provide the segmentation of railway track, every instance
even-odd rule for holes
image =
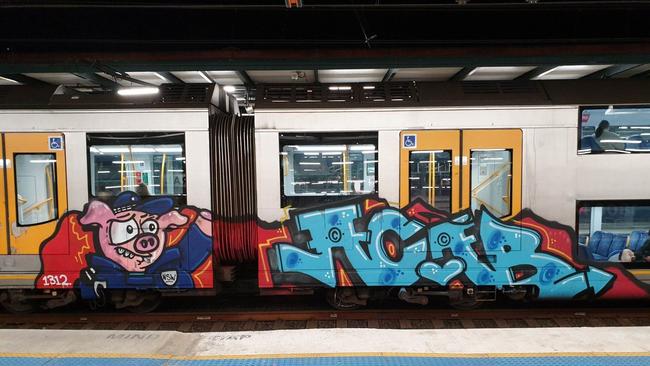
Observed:
[[[465,311],[458,311],[446,309],[420,309],[416,310],[392,309],[345,311],[316,310],[244,311],[159,312],[146,314],[118,313],[46,313],[22,315],[8,314],[0,314],[0,328],[7,329],[89,329],[134,330],[173,330],[185,332],[234,331],[321,328],[372,328],[395,329],[437,329],[567,327],[650,326],[650,308],[626,308],[489,309]]]

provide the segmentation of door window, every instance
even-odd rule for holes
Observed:
[[[57,200],[56,177],[56,158],[55,154],[15,154],[16,203],[17,217],[17,223],[21,226],[25,226],[34,225],[54,220],[58,215],[57,210],[58,204]]]
[[[451,174],[452,162],[451,158],[452,150],[432,150],[430,151],[409,151],[409,200],[412,201],[418,197],[436,208],[451,212]]]
[[[484,206],[495,215],[499,217],[505,217],[511,215],[512,189],[512,151],[504,149],[472,149],[470,155],[471,210],[476,210]]]

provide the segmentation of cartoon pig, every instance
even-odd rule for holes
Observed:
[[[173,210],[158,216],[150,209],[143,205],[137,206],[131,209],[124,209],[116,212],[104,202],[96,200],[90,203],[85,215],[80,220],[81,225],[98,225],[97,236],[97,242],[104,256],[121,266],[129,272],[142,272],[159,258],[164,250],[167,239],[166,229],[180,226],[188,222],[188,218]]]
[[[211,215],[206,211],[199,211],[193,223],[189,224],[190,219],[175,209],[173,200],[168,197],[155,197],[142,201],[138,195],[132,192],[122,192],[111,205],[98,200],[90,202],[79,220],[85,230],[94,231],[95,254],[88,254],[86,259],[88,267],[82,270],[80,276],[80,286],[83,297],[89,299],[101,296],[100,288],[129,288],[140,289],[163,288],[194,288],[192,273],[210,260],[212,244],[211,235]],[[168,231],[187,224],[188,228],[181,240],[177,238],[174,245],[169,245],[171,235]]]

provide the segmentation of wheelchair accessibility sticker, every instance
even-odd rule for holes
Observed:
[[[63,148],[63,137],[59,136],[49,136],[48,138],[48,142],[49,150],[62,150]]]
[[[403,148],[416,148],[417,146],[417,135],[411,134],[405,134],[407,135],[403,135],[403,139],[402,144]]]

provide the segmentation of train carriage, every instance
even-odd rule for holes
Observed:
[[[143,311],[154,306],[162,295],[216,294],[224,281],[242,281],[251,272],[261,294],[302,293],[325,289],[331,304],[345,309],[363,305],[371,297],[395,295],[408,302],[426,304],[432,296],[445,295],[458,307],[495,299],[500,291],[513,298],[647,298],[648,266],[645,261],[650,220],[649,156],[646,80],[587,81],[277,85],[260,85],[255,117],[240,116],[235,101],[215,85],[163,85],[159,95],[139,99],[17,87],[0,89],[3,172],[0,188],[0,300],[13,311],[62,305],[80,298]]]

